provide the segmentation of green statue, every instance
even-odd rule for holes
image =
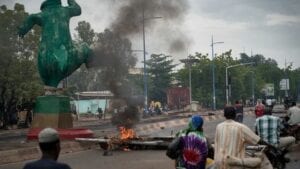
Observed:
[[[75,16],[79,16],[81,13],[81,7],[73,0],[68,0],[68,6],[64,8],[61,4],[61,0],[45,0],[40,7],[41,11],[40,13],[32,14],[27,17],[23,24],[19,29],[18,35],[22,38],[35,24],[42,27],[42,35],[38,52],[38,67],[39,73],[43,81],[46,86],[57,87],[60,81],[65,78],[71,74],[82,64],[87,62],[90,55],[91,51],[88,45],[84,43],[78,44],[74,44],[72,41],[69,28],[69,22],[71,17]]]

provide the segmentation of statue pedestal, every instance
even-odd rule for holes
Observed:
[[[78,137],[93,137],[93,133],[90,129],[77,128],[73,128],[73,122],[72,115],[70,109],[70,101],[69,97],[60,95],[49,95],[45,96],[41,96],[37,97],[36,102],[34,109],[34,116],[31,128],[27,134],[27,140],[33,140],[37,139],[40,131],[44,128],[49,127],[57,129],[61,139],[74,139]]]
[[[70,109],[70,101],[69,97],[65,96],[57,95],[49,95],[47,96],[43,96],[37,97],[36,102],[34,109],[34,117],[32,125],[32,128],[46,128],[44,127],[61,128],[65,129],[68,128],[73,128],[73,122],[72,115]]]

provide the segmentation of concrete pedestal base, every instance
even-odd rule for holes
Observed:
[[[88,129],[73,129],[73,122],[72,115],[70,109],[70,101],[69,97],[65,96],[57,95],[49,95],[45,96],[41,96],[37,98],[36,103],[34,109],[34,116],[32,124],[32,128],[28,131],[27,138],[29,140],[33,140],[37,139],[40,131],[44,128],[48,127],[55,128],[59,133],[61,139],[73,139],[79,137],[93,137],[93,132]]]
[[[49,95],[51,96],[41,96],[37,98],[36,103],[34,109],[34,116],[32,126],[32,128],[46,128],[44,127],[61,128],[65,129],[68,128],[73,128],[73,124],[72,115],[70,109],[70,101],[69,97],[65,96],[53,95]]]
[[[94,133],[91,130],[82,128],[79,128],[75,129],[55,129],[58,131],[60,139],[63,140],[74,140],[76,138],[89,138],[94,137]],[[44,128],[31,128],[27,134],[27,140],[37,140],[38,138],[38,136],[39,132]]]

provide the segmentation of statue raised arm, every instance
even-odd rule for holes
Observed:
[[[39,73],[43,81],[46,86],[57,87],[60,81],[68,76],[74,72],[81,64],[86,63],[90,55],[91,51],[89,47],[86,43],[76,44],[73,43],[71,37],[69,27],[69,22],[71,17],[81,15],[81,9],[75,0],[68,0],[68,6],[64,8],[61,4],[61,0],[45,0],[40,7],[41,11],[40,13],[34,14],[29,15],[24,22],[20,27],[18,33],[20,37],[23,37],[34,25],[38,25],[42,27],[42,35],[40,44],[38,52],[38,67]]]

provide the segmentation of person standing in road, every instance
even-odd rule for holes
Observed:
[[[256,134],[257,132],[261,139],[275,147],[280,148],[287,148],[294,144],[295,142],[295,138],[291,136],[284,137],[280,137],[280,133],[283,128],[284,130],[284,127],[280,118],[275,116],[272,116],[272,110],[271,108],[267,108],[264,110],[264,114],[263,116],[256,119],[255,126]]]
[[[103,115],[103,111],[101,107],[98,107],[97,112],[98,110],[98,118],[101,119],[102,119]]]
[[[38,136],[39,146],[41,150],[42,154],[42,156],[39,160],[25,164],[24,168],[22,169],[72,169],[66,164],[57,162],[58,156],[59,158],[60,148],[60,141],[59,136],[56,130],[52,128],[45,128],[40,132]]]
[[[204,136],[203,129],[202,127],[204,122],[201,116],[199,115],[193,115],[190,121],[188,128],[178,133],[177,136],[180,137],[181,153],[179,157],[176,162],[176,167],[180,168],[181,167],[182,167],[186,169],[205,169],[207,154],[208,156],[208,145],[206,137]]]
[[[256,118],[263,116],[265,107],[264,104],[262,104],[261,100],[257,100],[257,105],[255,107],[255,112]]]
[[[215,138],[215,142],[214,146],[215,150],[214,157],[215,163],[218,169],[229,169],[229,166],[227,165],[226,158],[228,156],[237,157],[235,158],[243,159],[245,156],[245,145],[250,144],[254,145],[259,143],[260,144],[265,144],[265,142],[261,141],[260,137],[253,132],[250,128],[243,124],[235,121],[236,115],[236,111],[234,107],[230,106],[224,108],[224,115],[226,119],[225,121],[217,125],[216,129]],[[266,158],[265,164],[268,166],[272,166]]]
[[[234,120],[240,123],[243,123],[243,105],[237,100],[235,103],[236,115],[236,119]]]

